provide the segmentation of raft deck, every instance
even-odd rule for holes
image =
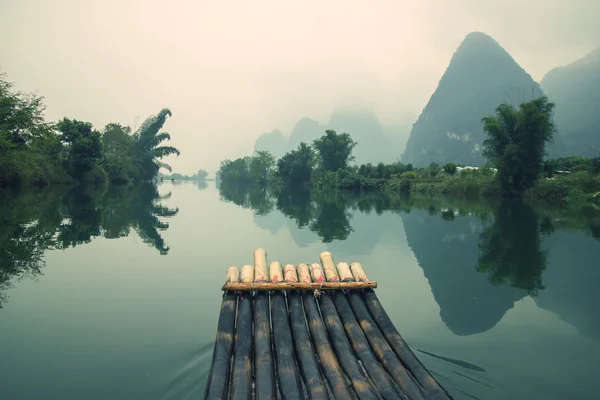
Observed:
[[[212,362],[205,391],[205,399],[384,399],[449,400],[450,396],[421,363],[397,331],[375,294],[376,282],[369,281],[360,263],[341,262],[335,265],[330,252],[320,253],[320,263],[282,266],[277,260],[268,265],[266,251],[260,248],[254,251],[254,265],[232,266],[227,269],[222,302]]]

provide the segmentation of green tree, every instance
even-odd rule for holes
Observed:
[[[102,136],[102,141],[104,149],[104,158],[102,163],[103,167],[107,173],[110,182],[126,182],[131,180],[131,176],[134,172],[134,143],[131,135],[131,128],[127,126],[123,126],[117,123],[109,123],[104,129]]]
[[[66,162],[68,174],[77,179],[81,179],[87,173],[97,166],[102,156],[103,151],[100,133],[94,129],[91,123],[72,119],[65,118],[56,125],[58,130],[62,133],[61,139],[65,144],[67,151],[67,158]]]
[[[293,150],[285,154],[282,158],[277,161],[277,175],[287,184],[296,184],[300,185],[308,183],[311,179],[315,156],[313,149],[308,145],[302,141],[296,150]]]
[[[202,181],[206,180],[207,176],[208,176],[208,172],[202,169],[199,169],[196,176],[199,181]]]
[[[528,189],[532,187],[542,171],[546,143],[552,140],[554,129],[552,118],[554,105],[546,96],[541,97],[521,104],[518,109],[509,104],[502,104],[496,110],[496,115],[488,116],[482,119],[484,132],[487,136],[483,143],[484,150],[483,154],[498,170],[497,176],[504,194],[510,196],[520,196]]]
[[[242,158],[239,158],[235,160],[225,160],[221,162],[219,170],[217,174],[220,180],[225,181],[231,181],[246,182],[250,180],[249,169],[250,157],[246,157]]]
[[[445,164],[443,167],[444,172],[450,175],[454,175],[457,171],[457,166],[455,163],[452,162]]]
[[[249,167],[250,169],[250,174],[253,180],[257,182],[263,183],[267,182],[270,174],[275,164],[275,159],[273,155],[267,151],[256,151],[256,154],[251,158]]]
[[[157,115],[147,118],[133,136],[135,144],[134,143],[136,170],[136,175],[139,180],[146,181],[153,179],[157,175],[160,168],[164,168],[170,172],[171,168],[168,164],[161,162],[163,158],[173,154],[180,155],[179,150],[171,146],[161,146],[162,143],[171,139],[170,133],[165,132],[161,132],[167,118],[172,115],[170,110],[166,108],[160,111]]]
[[[0,135],[6,140],[13,144],[20,144],[24,145],[30,143],[33,138],[46,135],[52,124],[45,123],[43,114],[45,109],[43,102],[43,98],[34,94],[27,94],[20,92],[14,90],[14,84],[6,80],[6,76],[3,72],[0,76]]]
[[[384,179],[386,179],[388,174],[387,173],[386,165],[382,162],[379,162],[377,166],[377,178]]]
[[[341,169],[347,168],[349,163],[354,159],[352,152],[357,143],[353,141],[348,133],[337,134],[334,130],[326,130],[324,135],[314,141],[313,145],[317,153],[319,165],[323,170],[335,172]]]
[[[440,167],[438,163],[432,162],[429,166],[427,170],[427,174],[432,177],[436,177],[438,174],[440,170]]]
[[[15,90],[12,82],[7,81],[5,74],[0,74],[0,186],[17,184],[28,182],[41,184],[54,180],[68,181],[67,177],[62,166],[62,157],[63,147],[59,137],[54,131],[52,124],[46,123],[43,116],[44,110],[43,98],[34,94],[26,94]]]

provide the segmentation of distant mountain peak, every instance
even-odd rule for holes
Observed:
[[[598,135],[598,127],[600,123],[600,116],[597,111],[600,105],[600,47],[570,64],[558,67],[551,70],[545,75],[541,82],[543,90],[555,104],[554,119],[559,136],[562,140],[564,148],[561,155],[595,157],[600,153],[600,135]]]
[[[479,31],[475,31],[466,35],[461,45],[464,45],[474,43],[485,43],[492,44],[500,46],[498,42],[494,38],[487,34],[483,32]]]
[[[296,123],[287,141],[279,130],[261,134],[255,144],[255,150],[268,150],[278,158],[289,151],[297,148],[302,141],[309,144],[324,134],[327,129],[332,129],[340,133],[348,133],[358,144],[354,151],[355,158],[357,163],[395,162],[399,158],[408,128],[404,129],[400,125],[389,138],[386,134],[376,113],[371,108],[358,106],[348,107],[344,106],[335,109],[327,124],[322,124],[311,118],[303,117]]]
[[[484,162],[481,147],[484,137],[481,120],[485,116],[493,114],[498,105],[505,102],[516,103],[531,99],[532,95],[537,96],[542,95],[539,86],[499,43],[490,36],[481,32],[472,32],[465,37],[456,50],[434,93],[413,127],[402,158],[403,162],[426,165],[432,162],[442,163],[451,162],[480,165]]]
[[[261,134],[257,139],[255,143],[254,151],[268,151],[277,157],[281,157],[286,151],[286,141],[282,133],[279,129],[275,129],[270,132],[266,132]]]
[[[301,117],[296,123],[294,127],[294,129],[310,126],[311,127],[315,125],[319,125],[319,123],[317,120],[307,117]]]

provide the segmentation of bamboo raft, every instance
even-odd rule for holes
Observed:
[[[204,399],[386,399],[447,400],[452,398],[420,362],[396,329],[375,294],[376,282],[369,281],[360,263],[341,262],[335,265],[330,252],[320,253],[320,263],[292,265],[272,261],[268,267],[266,251],[260,248],[254,251],[254,265],[245,265],[240,269],[232,265],[227,270],[212,362],[204,395]]]

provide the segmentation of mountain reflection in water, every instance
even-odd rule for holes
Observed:
[[[388,232],[393,232],[400,221],[389,214],[399,214],[408,243],[428,281],[433,295],[440,308],[440,318],[455,335],[471,335],[487,331],[494,327],[517,302],[528,296],[533,297],[538,305],[555,313],[590,337],[600,341],[600,316],[592,305],[600,303],[599,293],[590,286],[600,279],[600,268],[591,268],[600,257],[600,221],[585,215],[566,215],[564,210],[549,208],[537,208],[525,202],[437,197],[412,198],[394,195],[342,192],[320,192],[303,189],[278,191],[256,186],[231,185],[220,183],[219,190],[222,199],[254,211],[256,226],[274,233],[286,226],[298,247],[323,241],[332,252],[342,250],[344,254],[368,255]],[[582,236],[576,240],[578,251],[573,253],[569,238],[573,234]],[[372,213],[387,216],[377,219],[367,217]],[[574,266],[570,269],[562,267],[566,263]],[[573,229],[581,231],[567,233]]]

